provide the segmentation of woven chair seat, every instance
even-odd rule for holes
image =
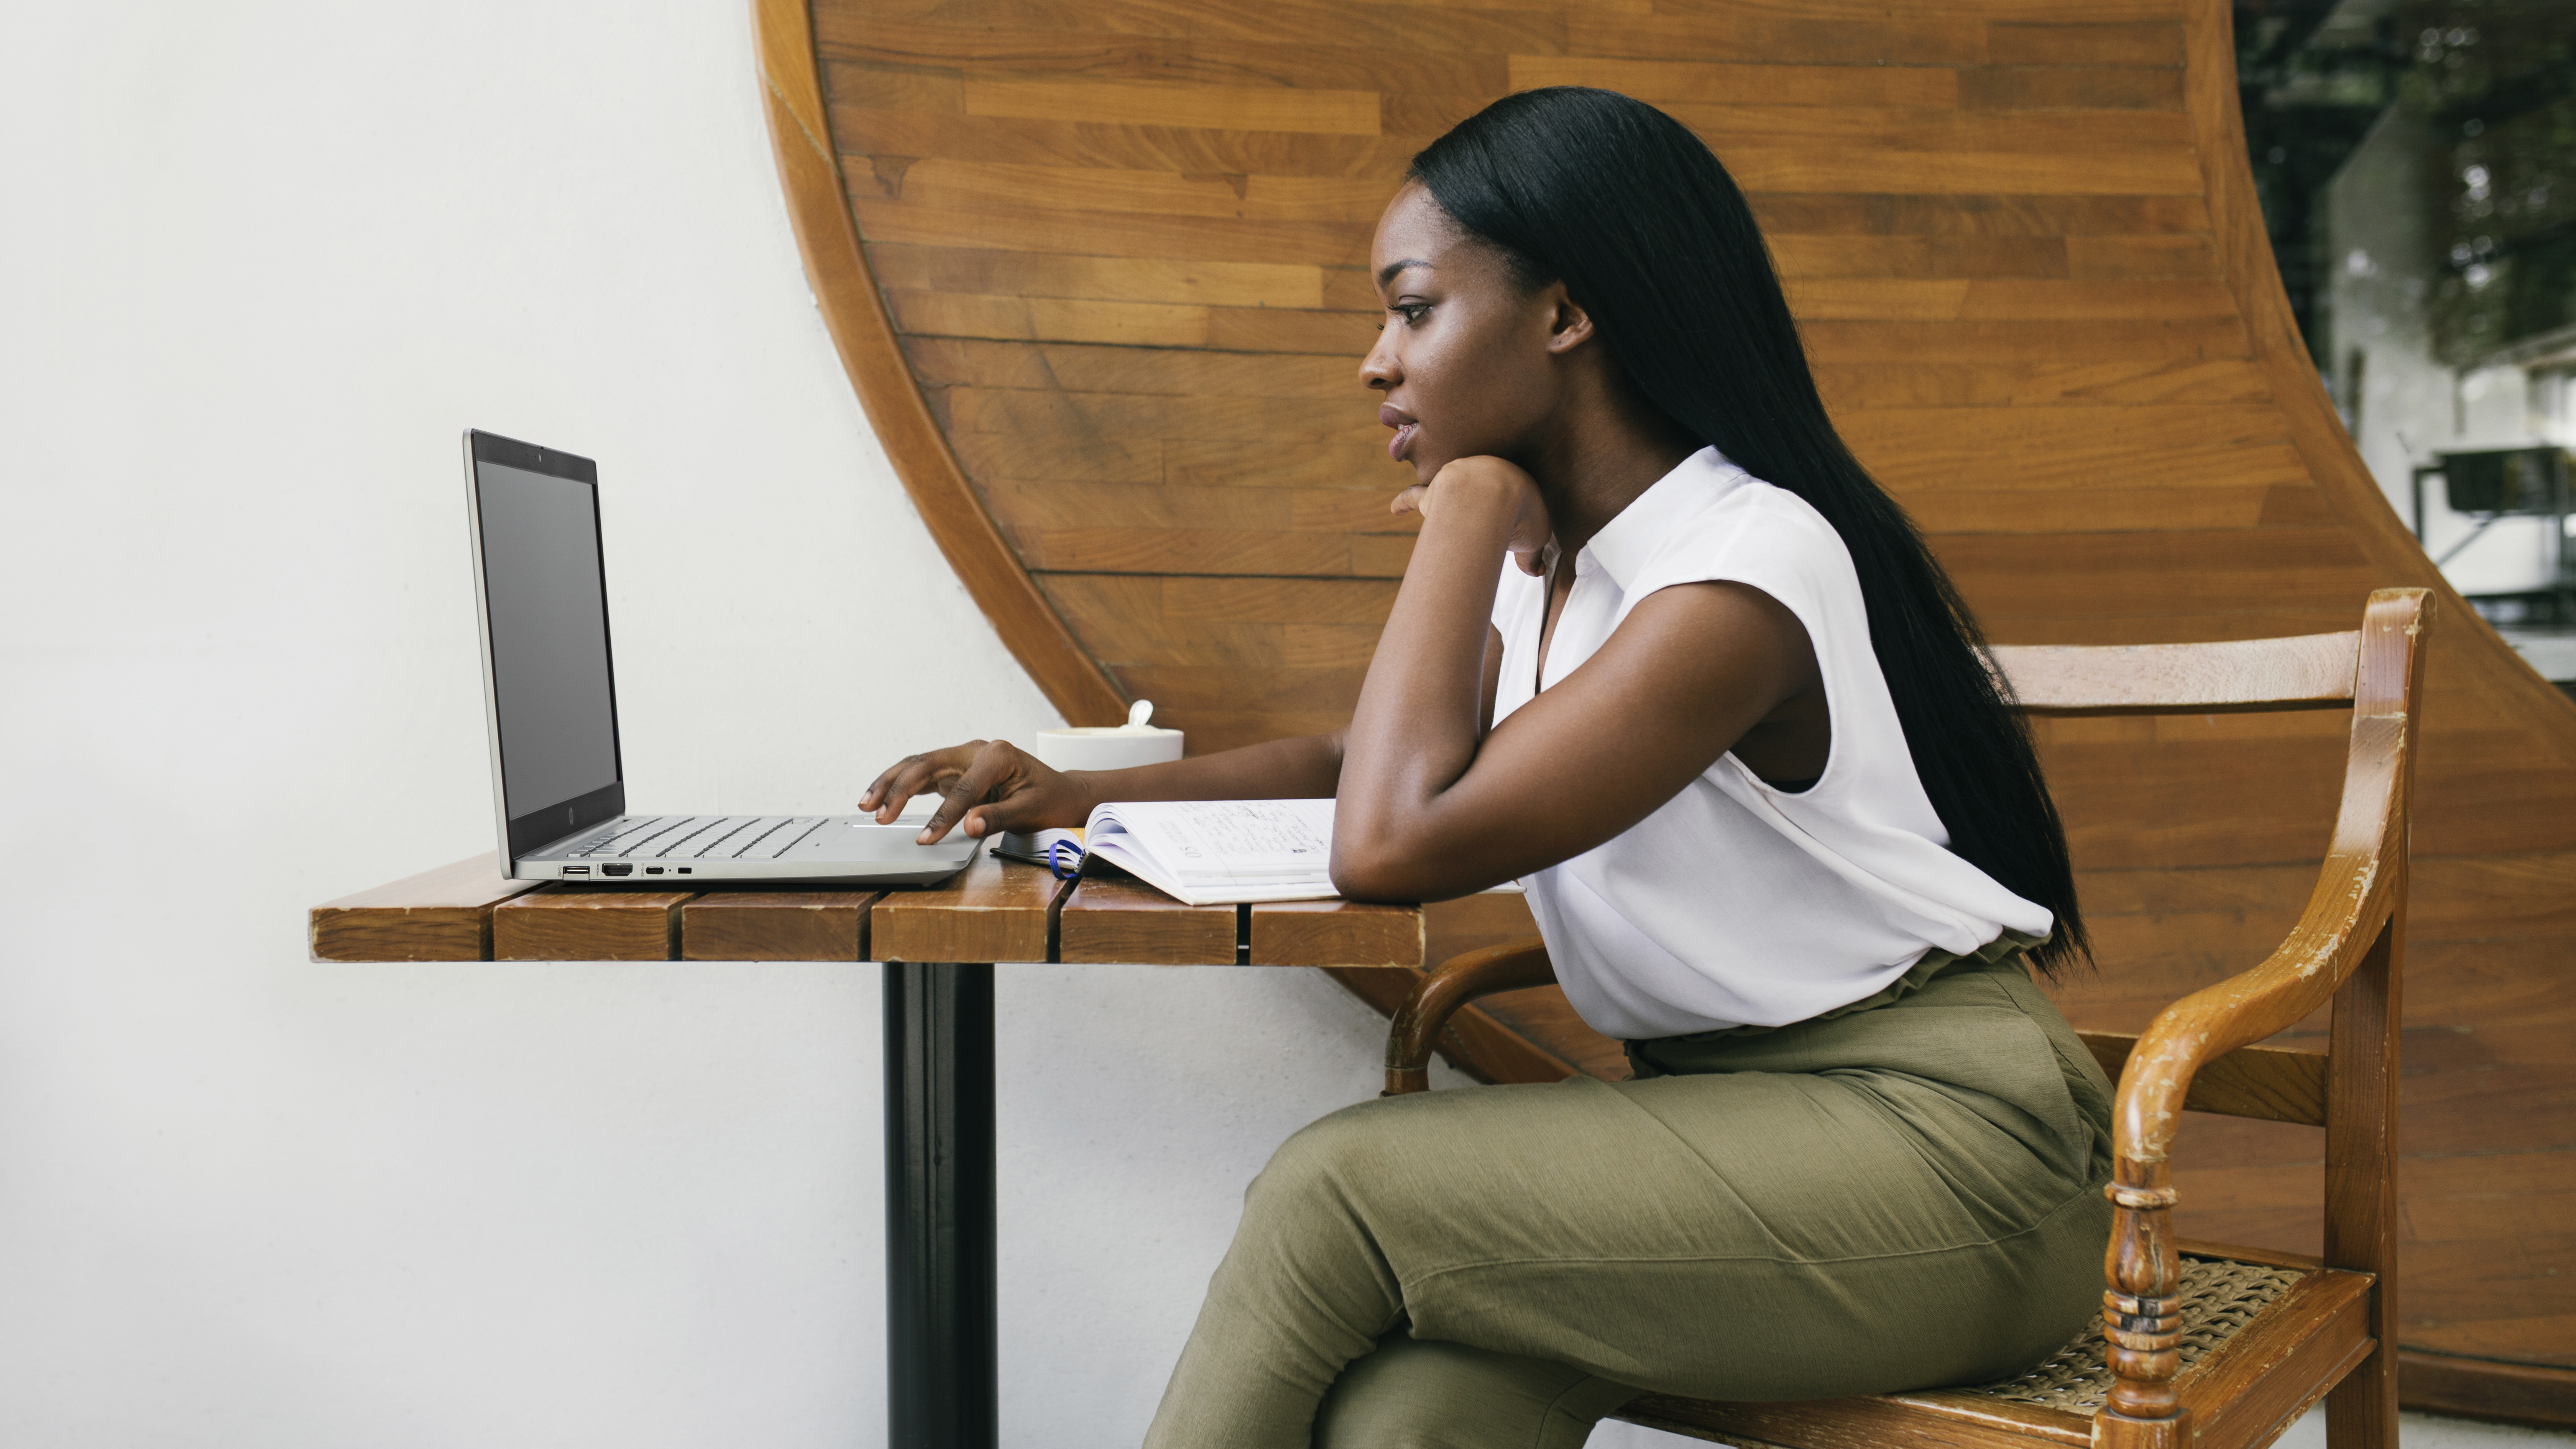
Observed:
[[[1848,1399],[1799,1402],[1726,1402],[1647,1393],[1614,1413],[1615,1417],[1695,1438],[1741,1446],[1796,1446],[1800,1449],[2000,1449],[2037,1442],[2079,1448],[2094,1443],[2093,1418],[2105,1405],[2113,1382],[2101,1320],[2097,1317],[2081,1335],[2027,1373],[1991,1383]],[[2220,1256],[2205,1248],[2181,1254],[2182,1326],[2177,1380],[2189,1403],[2199,1382],[2244,1378],[2246,1362],[2279,1366],[2312,1350],[2333,1359],[2367,1343],[2358,1314],[2371,1279],[2365,1274],[2252,1263]],[[2310,1335],[2294,1326],[2294,1320],[2339,1315],[2349,1317],[2339,1334]],[[2204,1422],[2212,1445],[2236,1444],[2246,1424]],[[2303,1399],[2256,1412],[2305,1408]],[[2202,1406],[2204,1415],[2221,1412],[2213,1401]],[[2242,1334],[2250,1347],[2230,1344]],[[2278,1304],[2289,1317],[2267,1312]]]
[[[2179,1345],[2180,1373],[2189,1373],[2196,1362],[2219,1347],[2307,1274],[2302,1271],[2222,1259],[2185,1256],[2183,1263],[2183,1335]],[[2097,1313],[2085,1332],[2036,1368],[2014,1377],[1954,1391],[2090,1416],[2104,1406],[2112,1384],[2102,1319]]]

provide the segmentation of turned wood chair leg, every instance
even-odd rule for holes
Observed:
[[[2114,1382],[2107,1405],[2094,1421],[2095,1449],[2189,1449],[2191,1421],[2175,1390],[2183,1325],[2181,1260],[2169,1219],[2175,1196],[2166,1166],[2160,1162],[2142,1170],[2124,1162],[2122,1177],[2137,1176],[2138,1182],[2116,1181],[2105,1191],[2115,1204],[2113,1232],[2106,1256],[2105,1331]]]

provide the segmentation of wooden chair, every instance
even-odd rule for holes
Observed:
[[[1616,1416],[1697,1438],[1798,1449],[1996,1449],[2031,1442],[2110,1449],[2260,1449],[2324,1396],[2334,1449],[2395,1449],[2397,1412],[2394,1145],[2410,791],[2430,597],[2418,588],[2373,593],[2358,632],[2224,643],[2117,647],[1996,647],[1993,658],[2025,710],[2042,716],[2353,709],[2344,791],[2322,872],[2297,928],[2261,965],[2168,1006],[2140,1036],[2085,1033],[2087,1044],[2118,1084],[2104,1322],[2027,1376],[1999,1383],[1830,1401],[1752,1403],[1641,1396]],[[2323,1258],[2182,1241],[2171,1230],[2170,1150],[2186,1109],[2325,1127],[2325,1229]],[[1428,1057],[1449,1016],[1470,999],[1554,980],[1542,943],[1532,939],[1461,955],[1429,971],[1394,1018],[1387,1049],[1389,1095],[1426,1090]],[[2332,1001],[2330,1048],[2325,1055],[2255,1045]]]

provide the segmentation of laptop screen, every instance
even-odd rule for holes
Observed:
[[[624,809],[601,557],[595,468],[586,460],[476,433],[473,456],[487,654],[499,773],[510,851],[516,856]]]

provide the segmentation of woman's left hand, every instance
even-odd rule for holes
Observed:
[[[1506,545],[1523,573],[1535,576],[1543,572],[1542,552],[1552,536],[1552,524],[1543,499],[1532,476],[1516,465],[1494,455],[1457,458],[1442,466],[1429,484],[1416,484],[1403,489],[1390,503],[1391,513],[1417,513],[1426,519],[1454,505],[1492,508],[1510,520]]]

